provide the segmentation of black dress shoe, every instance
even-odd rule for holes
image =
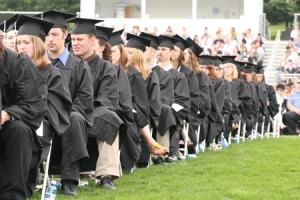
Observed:
[[[69,181],[64,181],[66,182],[62,182],[62,186],[61,189],[62,193],[66,195],[75,196],[77,194],[76,190],[76,186],[73,182]]]
[[[162,157],[157,157],[153,162],[153,164],[158,165],[167,165],[167,163],[166,163],[164,158]]]
[[[110,190],[114,190],[116,189],[113,183],[113,181],[111,177],[109,176],[104,176],[105,177],[101,177],[99,180],[98,177],[96,181],[97,185],[98,185],[106,189]]]
[[[170,153],[167,159],[167,162],[177,162],[178,160],[178,158],[176,154],[175,153],[171,153],[171,155]]]

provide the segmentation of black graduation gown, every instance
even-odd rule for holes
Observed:
[[[184,74],[188,82],[189,89],[191,102],[191,108],[189,109],[188,116],[188,121],[190,122],[189,131],[189,137],[195,146],[197,144],[197,140],[195,130],[200,124],[197,119],[198,118],[198,114],[200,102],[200,95],[199,82],[197,77],[193,70],[192,70],[185,66],[179,66],[178,69],[178,71]]]
[[[121,151],[120,156],[120,160],[123,170],[128,170],[133,168],[139,158],[140,154],[140,146],[139,148],[140,139],[138,138],[139,134],[139,131],[135,122],[132,110],[133,109],[130,85],[128,78],[123,67],[118,65],[115,65],[117,73],[118,78],[119,92],[119,106],[117,110],[118,114],[125,123],[127,127],[127,132],[122,132],[120,135],[120,147]]]
[[[35,131],[37,130],[41,123],[46,112],[47,104],[47,87],[44,80],[31,60],[25,55],[16,53],[10,50],[5,48],[0,61],[0,101],[0,109],[4,110],[14,116],[18,121],[22,122],[31,129],[33,140],[33,147],[27,150],[31,152],[24,157],[19,158],[13,157],[9,157],[4,161],[2,149],[4,146],[1,142],[0,155],[0,175],[1,179],[0,188],[0,196],[3,198],[24,199],[27,197],[31,196],[35,188],[38,176],[38,162],[40,158],[42,150],[42,145]],[[14,189],[15,189],[14,197],[5,197],[2,192],[8,189],[6,184],[8,184],[10,188],[12,179],[15,181]],[[19,166],[22,167],[15,171],[11,166]],[[6,129],[1,127],[0,134]],[[14,151],[14,147],[10,153],[11,155]]]
[[[169,71],[172,77],[174,84],[174,99],[175,97],[174,103],[178,104],[184,108],[177,112],[173,109],[173,113],[175,117],[177,126],[178,125],[183,125],[183,120],[186,120],[188,116],[188,113],[191,107],[191,101],[188,83],[186,78],[184,75],[173,68],[169,70]]]
[[[161,134],[163,135],[166,131],[167,129],[171,128],[171,129],[175,128],[176,124],[175,118],[174,118],[172,109],[171,107],[174,101],[174,83],[172,77],[170,73],[159,66],[156,66],[151,69],[157,74],[159,81],[159,85],[161,97],[161,104],[162,102],[161,108],[161,112],[159,118],[159,123],[157,127],[157,131]]]
[[[198,114],[199,118],[203,119],[203,118],[207,117],[210,112],[211,108],[210,90],[209,85],[210,80],[208,76],[202,71],[199,71],[197,74],[197,78],[198,78],[200,94],[199,99],[200,99],[199,106],[199,111],[200,113]]]
[[[256,118],[258,114],[259,110],[259,99],[258,101],[256,86],[254,82],[245,82],[247,88],[251,98],[252,104],[251,110],[249,115],[248,113],[248,118],[244,118],[246,121],[246,126],[247,134],[250,134],[252,129],[254,129],[255,128]]]
[[[89,156],[86,148],[87,138],[88,136],[86,130],[87,127],[92,127],[93,123],[93,82],[91,72],[87,62],[83,61],[83,60],[76,57],[69,53],[65,67],[61,62],[57,62],[56,67],[60,69],[61,73],[65,76],[69,87],[69,91],[71,95],[72,103],[72,110],[71,117],[73,121],[68,131],[60,138],[54,137],[52,144],[51,167],[56,166],[60,166],[64,160],[62,160],[62,143],[64,143],[64,149],[70,163],[72,163],[83,158],[87,158]],[[80,123],[81,115],[84,119],[85,123]],[[80,116],[72,116],[76,114]],[[55,168],[51,168],[51,170],[55,170]],[[76,146],[74,149],[74,145]]]
[[[231,84],[228,80],[224,79],[223,78],[224,88],[224,103],[222,111],[222,114],[224,118],[224,137],[227,138],[228,138],[229,134],[230,131],[232,126],[230,118],[230,114],[232,110],[232,106],[231,91]]]
[[[89,135],[87,147],[90,157],[90,161],[85,163],[81,166],[81,171],[95,170],[96,162],[98,158],[98,148],[96,143],[95,138],[102,140],[111,145],[115,140],[117,136],[118,132],[120,133],[126,132],[126,126],[119,116],[116,114],[119,102],[119,92],[118,79],[115,67],[113,64],[102,59],[98,55],[94,54],[86,60],[90,67],[92,75],[93,80],[94,96],[94,105],[93,118],[94,122],[92,127],[88,130],[88,135]]]
[[[59,136],[62,134],[69,128],[70,123],[69,119],[72,107],[72,102],[66,78],[62,75],[59,69],[50,64],[45,68],[38,68],[39,71],[44,78],[47,85],[48,92],[47,103],[47,110],[45,120],[49,121],[51,125]]]
[[[149,105],[150,111],[150,121],[151,127],[157,127],[159,122],[159,118],[161,113],[161,94],[159,84],[158,76],[157,76],[156,72],[152,71],[148,76],[146,80],[146,88],[148,96]]]
[[[279,111],[279,104],[277,103],[276,94],[275,90],[274,89],[271,85],[266,84],[267,89],[268,99],[269,103],[268,108],[269,115],[273,118]]]

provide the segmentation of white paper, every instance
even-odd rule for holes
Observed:
[[[200,111],[198,110],[197,114],[200,114]]]
[[[134,113],[136,113],[138,112],[134,109],[132,109],[133,114]]]
[[[184,108],[184,107],[176,103],[173,103],[172,105],[172,109],[173,109],[177,112],[178,112]]]
[[[36,132],[38,136],[43,137],[43,121],[40,126],[37,130]]]

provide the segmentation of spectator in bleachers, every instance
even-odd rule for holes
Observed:
[[[262,49],[260,40],[256,40],[252,43],[254,43],[254,46],[256,50],[257,64],[261,66],[263,65],[264,52],[265,54],[263,47]]]
[[[290,52],[288,49],[285,53],[285,54],[281,62],[281,68],[282,66],[284,70],[285,68],[288,64],[289,56],[290,56]]]
[[[226,37],[224,46],[223,51],[224,55],[232,55],[233,53],[233,47],[230,43],[230,38],[227,38]]]
[[[202,36],[201,35],[201,40],[202,40],[206,37],[206,33],[208,36],[208,28],[206,27],[204,27],[204,32]]]
[[[183,26],[182,29],[181,37],[185,39],[189,37],[189,36],[186,26]]]
[[[157,27],[155,25],[154,30],[154,35],[159,36],[160,34],[160,33]]]
[[[296,90],[295,92],[291,94],[287,101],[287,107],[289,111],[283,115],[283,121],[286,126],[287,126],[287,130],[289,135],[298,135],[298,134],[296,130],[296,125],[295,127],[296,122],[300,120],[300,79],[297,79]]]
[[[253,37],[252,34],[251,29],[247,29],[246,34],[246,39],[245,37],[246,42],[246,46],[249,51],[251,49],[251,45],[253,41]]]
[[[137,37],[140,33],[141,32],[139,26],[135,25],[134,27],[133,25],[133,29],[132,34],[137,35]]]
[[[300,47],[300,35],[298,35],[296,39],[295,37],[296,41],[294,41],[294,46],[298,47],[299,49]]]
[[[248,53],[247,48],[245,45],[241,50],[240,57],[241,55],[241,61],[243,61],[248,62],[249,52]]]
[[[170,37],[174,35],[175,34],[170,26],[168,26],[166,32],[162,34],[164,35],[169,36],[170,36]]]
[[[195,34],[193,39],[195,43],[199,45],[200,47],[201,44],[201,40],[200,42],[197,34]]]
[[[252,49],[249,53],[248,62],[253,64],[257,64],[256,50],[254,49]]]
[[[289,58],[288,63],[288,64],[285,68],[285,73],[292,74],[294,73],[296,69],[295,70],[294,64],[291,58],[290,60]]]
[[[256,40],[259,41],[260,45],[260,47],[265,48],[266,44],[266,42],[264,36],[263,38],[259,32],[257,35],[257,36]]]
[[[205,34],[205,36],[201,43],[201,47],[206,51],[209,49],[211,49],[213,45],[213,41],[211,37],[207,34]]]
[[[224,40],[222,36],[220,31],[217,31],[216,33],[216,37],[213,43],[216,44],[219,42],[224,44]]]
[[[296,25],[295,23],[294,28],[291,32],[290,34],[290,38],[295,42],[296,42],[299,32],[299,27],[297,23]]]
[[[287,48],[293,48],[294,47],[294,43],[292,38],[288,40]]]
[[[298,50],[299,48],[295,46],[293,46],[295,47],[289,50],[291,50],[290,53],[289,58],[294,62],[295,62],[298,56]]]
[[[289,86],[285,86],[284,92],[284,96],[285,94],[286,98],[290,98],[289,97],[291,94],[291,87]]]

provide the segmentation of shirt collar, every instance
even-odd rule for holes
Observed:
[[[154,62],[149,68],[152,69],[158,65]]]
[[[173,68],[172,64],[170,64],[165,68],[163,69],[166,71],[168,71]]]
[[[61,61],[64,66],[65,66],[68,58],[69,53],[68,53],[67,49],[63,49],[65,50],[58,56],[60,57],[58,57],[60,61]],[[46,52],[46,56],[50,58],[51,58],[51,57],[48,52],[47,50]]]

